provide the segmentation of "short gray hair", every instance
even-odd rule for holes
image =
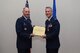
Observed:
[[[48,7],[45,7],[45,9],[51,9],[52,12],[52,8],[50,6],[46,6]]]

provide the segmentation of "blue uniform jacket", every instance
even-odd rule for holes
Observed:
[[[54,20],[53,16],[50,20],[51,21],[47,20],[45,21],[45,25],[46,31],[45,29],[46,39],[46,48],[59,48],[60,47],[59,34],[60,28],[60,24],[58,20]]]
[[[32,46],[32,39],[30,35],[32,33],[33,29],[32,25],[31,24],[31,20],[29,19],[26,20],[23,16],[19,18],[18,18],[16,22],[16,27],[17,39],[17,45],[16,43],[17,47],[17,48],[26,49],[27,48],[31,48]]]

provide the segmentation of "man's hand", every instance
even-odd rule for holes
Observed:
[[[34,36],[33,32],[32,34],[30,34],[31,37],[35,37]]]
[[[43,36],[39,36],[42,38],[46,38],[46,35],[41,35]]]

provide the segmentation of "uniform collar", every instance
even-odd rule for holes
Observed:
[[[29,19],[24,16],[23,17],[27,20],[27,19]]]
[[[52,16],[46,20],[50,21],[52,17]]]

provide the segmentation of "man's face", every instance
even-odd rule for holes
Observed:
[[[46,8],[45,10],[45,14],[49,19],[52,15],[52,10],[50,8]]]
[[[28,9],[27,7],[23,9],[23,14],[25,17],[29,17],[30,16],[30,12],[29,7]]]

